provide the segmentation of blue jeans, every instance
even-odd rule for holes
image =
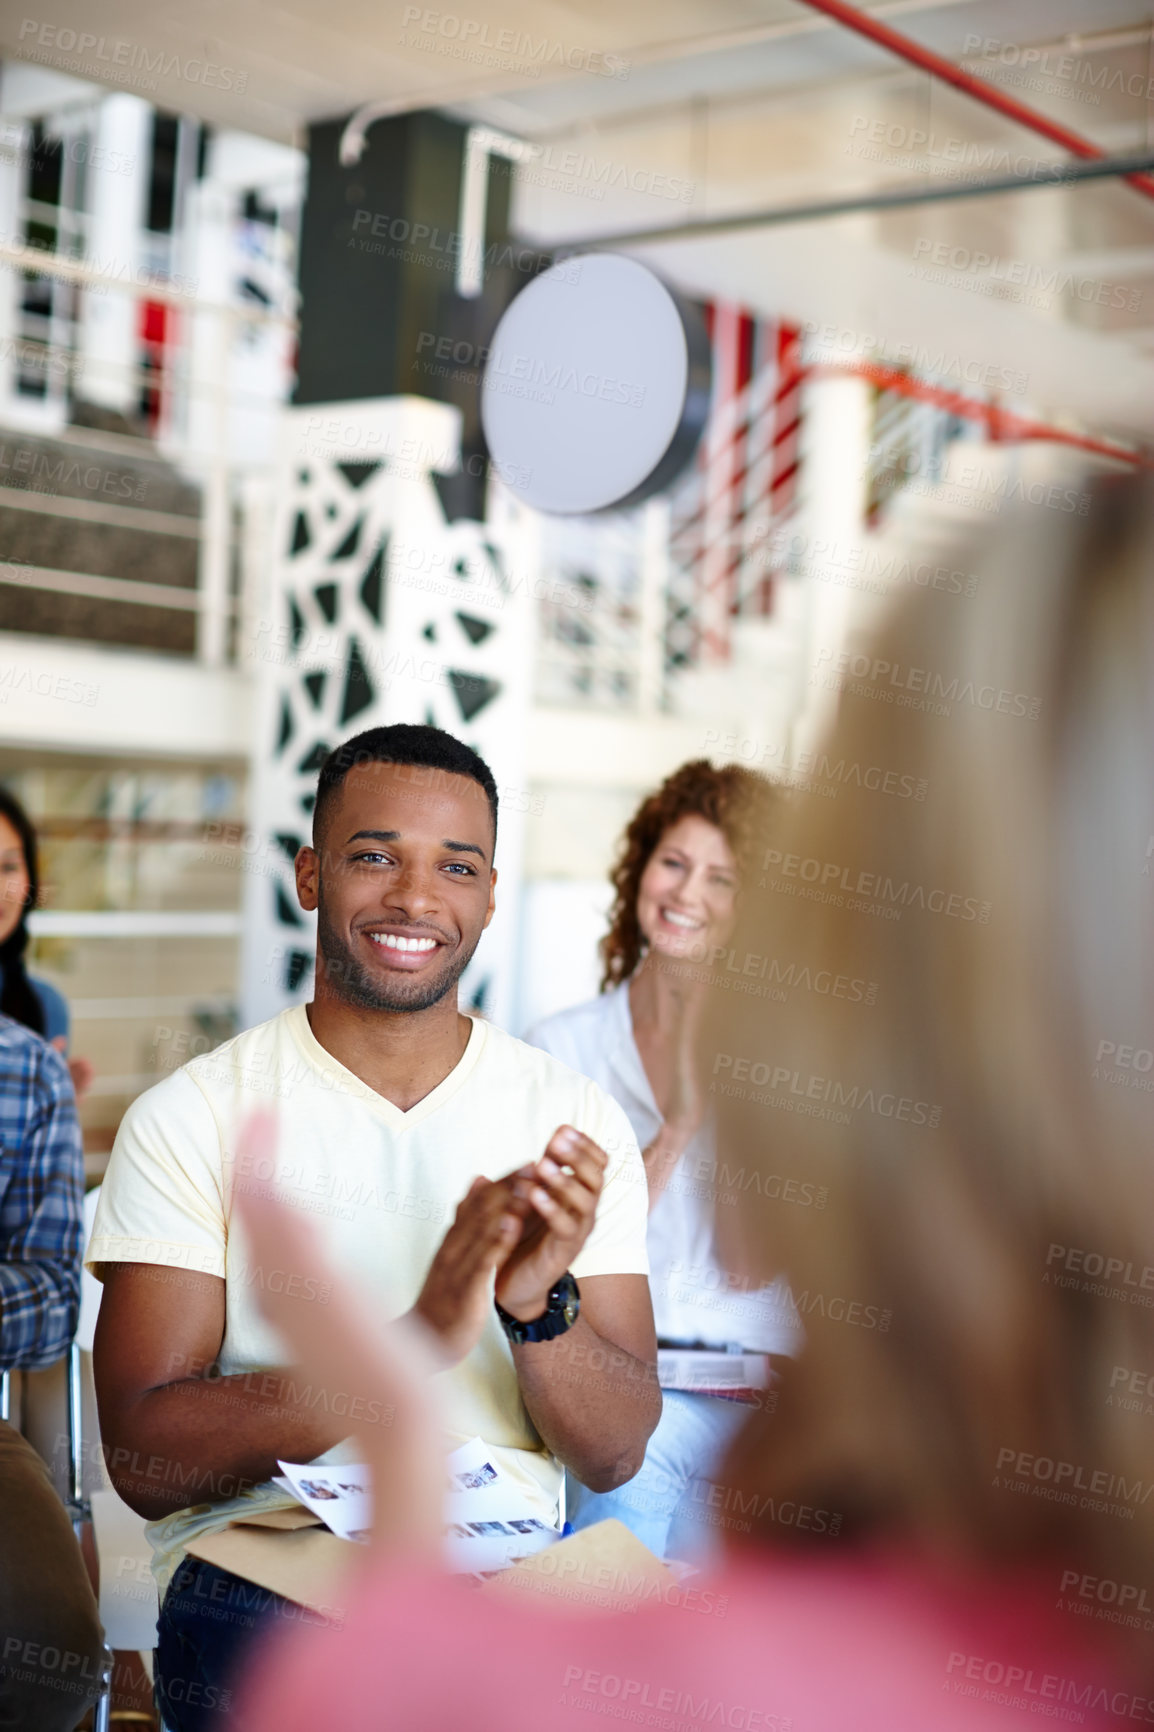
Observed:
[[[329,1621],[322,1616],[207,1562],[185,1555],[174,1574],[160,1611],[155,1654],[155,1695],[168,1732],[219,1732],[240,1727],[236,1715],[236,1687],[263,1640],[288,1621],[317,1625]]]
[[[725,1511],[708,1503],[709,1483],[730,1441],[750,1411],[740,1403],[710,1396],[665,1390],[662,1417],[649,1441],[643,1466],[632,1480],[610,1493],[592,1493],[570,1475],[567,1479],[567,1517],[576,1531],[612,1517],[621,1521],[657,1556],[705,1565],[714,1560],[719,1549],[718,1530]]]

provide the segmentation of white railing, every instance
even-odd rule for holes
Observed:
[[[261,308],[195,299],[161,280],[129,281],[112,275],[95,263],[10,242],[0,242],[0,274],[51,285],[54,309],[61,303],[61,287],[72,297],[70,317],[55,312],[43,320],[21,319],[15,357],[18,366],[33,361],[49,384],[46,396],[74,369],[84,294],[120,294],[175,310],[210,327],[209,339],[200,348],[211,360],[193,377],[186,356],[175,343],[160,368],[140,357],[131,368],[135,383],[208,400],[217,435],[210,451],[187,462],[201,489],[200,515],[153,511],[100,499],[78,499],[34,487],[0,486],[0,507],[197,542],[197,580],[195,588],[74,571],[52,570],[0,558],[0,584],[195,613],[197,658],[210,667],[224,664],[237,640],[233,622],[245,614],[245,600],[234,572],[243,573],[245,533],[241,518],[250,470],[239,476],[228,457],[228,415],[245,397],[230,384],[228,359],[236,334],[246,328],[284,325],[284,317]],[[81,462],[101,451],[127,464],[172,456],[172,447],[70,426],[27,428],[29,439],[48,439],[65,450],[74,447]]]
[[[787,329],[780,332],[775,358],[756,372],[743,389],[714,410],[695,464],[674,493],[672,509],[670,608],[667,630],[667,663],[669,671],[727,660],[733,620],[768,615],[773,611],[773,558],[769,550],[794,513],[800,441],[802,374],[798,336]]]
[[[540,703],[601,709],[656,710],[664,700],[663,627],[669,576],[669,519],[667,502],[657,499],[636,510],[598,517],[543,518],[539,527],[541,575],[534,694]]]
[[[868,470],[867,513],[872,522],[883,512],[890,498],[912,481],[934,482],[942,477],[948,446],[964,429],[955,415],[929,403],[885,389],[875,393]]]
[[[103,452],[129,470],[133,459],[164,458],[199,491],[199,511],[151,511],[98,492],[73,498],[49,479],[0,475],[0,507],[196,542],[196,582],[138,583],[124,576],[37,567],[0,548],[0,584],[195,614],[195,654],[208,667],[232,660],[249,610],[241,586],[257,542],[244,520],[262,461],[271,464],[271,417],[292,386],[288,350],[293,326],[292,209],[278,193],[259,226],[242,214],[242,192],[231,182],[195,178],[195,122],[179,121],[170,233],[144,228],[141,176],[148,191],[147,112],[119,116],[137,150],[106,152],[109,105],[126,99],[96,93],[49,113],[38,132],[24,119],[0,120],[0,430],[27,441],[42,470],[47,466],[38,438],[90,462]],[[76,398],[146,410],[152,443],[67,424]],[[253,458],[253,415],[263,417],[268,456]],[[43,185],[44,157],[52,157],[56,184]],[[92,168],[97,140],[106,166]]]
[[[554,519],[542,532],[542,568],[547,590],[555,586],[563,598],[540,603],[537,691],[538,702],[643,711],[674,706],[680,673],[727,659],[732,620],[772,613],[776,546],[795,509],[802,377],[799,354],[787,333],[774,362],[761,368],[741,391],[713,411],[694,463],[668,496],[635,511],[601,517]]]

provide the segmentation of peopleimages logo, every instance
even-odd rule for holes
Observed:
[[[1154,79],[1141,72],[1128,72],[1112,64],[1104,57],[1098,60],[1086,55],[1056,53],[1050,49],[971,34],[965,36],[964,57],[970,61],[979,55],[994,66],[973,68],[978,75],[990,77],[1007,69],[1031,69],[1059,82],[1092,86],[1092,90],[1084,93],[1087,100],[1099,101],[1102,93],[1125,94],[1147,100],[1154,98]],[[1013,83],[1017,81],[999,77],[999,82]]]
[[[1056,265],[1042,265],[922,237],[915,242],[912,255],[915,260],[926,260],[933,268],[954,273],[958,279],[971,275],[992,286],[1002,284],[1039,293],[1048,302],[1051,295],[1069,293],[1081,301],[1136,312],[1141,302],[1141,291],[1077,274]]]
[[[83,263],[93,273],[85,288],[85,294],[104,294],[112,283],[125,283],[146,289],[156,288],[195,299],[200,281],[177,273],[161,274],[142,264],[130,263],[112,256],[104,257],[90,250],[83,256]],[[9,264],[48,275],[58,274],[57,255],[51,248],[35,239],[4,234],[0,238],[9,244]]]
[[[917,908],[968,921],[988,922],[991,903],[938,888],[896,880],[877,872],[856,871],[849,865],[768,849],[764,854],[759,888],[772,888],[842,905],[842,893],[851,897],[846,906],[861,912],[880,912],[890,919],[899,919],[904,908]],[[770,883],[770,874],[787,882]],[[791,880],[800,880],[803,888],[796,890]]]
[[[561,1704],[643,1724],[676,1729],[710,1726],[734,1728],[734,1732],[791,1732],[792,1720],[779,1714],[704,1696],[697,1698],[690,1692],[671,1686],[661,1687],[651,1680],[612,1673],[602,1673],[574,1663],[565,1669]]]
[[[895,663],[860,652],[843,652],[835,656],[830,648],[819,650],[814,669],[822,670],[827,666],[831,680],[855,679],[862,682],[861,696],[873,687],[898,693],[924,694],[926,698],[947,704],[962,703],[977,709],[1037,720],[1041,709],[1041,700],[1026,693],[961,679],[956,674],[949,676],[939,671]]]
[[[936,381],[950,380],[960,385],[970,385],[993,391],[1023,393],[1028,389],[1029,377],[1026,373],[951,352],[945,349],[931,350],[925,345],[904,340],[892,341],[886,336],[851,328],[807,321],[802,332],[816,352],[813,359],[826,362],[856,357],[865,361],[911,369]]]
[[[549,394],[543,400],[552,403],[555,390],[570,390],[587,397],[638,407],[644,402],[645,388],[643,384],[591,372],[581,372],[560,362],[547,362],[535,357],[510,353],[425,331],[418,335],[417,354],[428,348],[437,359],[453,362],[456,367],[470,367],[479,375],[482,369],[488,369],[487,381],[490,388],[503,389],[506,381],[541,389]]]
[[[1052,1243],[1048,1249],[1042,1283],[1148,1309],[1154,1309],[1154,1266],[1146,1265],[1140,1267],[1124,1257],[1108,1255],[1100,1251]]]
[[[0,471],[27,476],[29,483],[42,483],[31,490],[42,491],[75,487],[111,495],[115,498],[142,500],[146,495],[147,483],[137,472],[106,469],[97,464],[66,463],[65,457],[59,456],[53,462],[53,453],[30,446],[10,446],[5,442],[0,444]]]
[[[766,979],[775,984],[871,1005],[877,1001],[877,983],[833,973],[830,969],[811,970],[809,966],[792,961],[785,965],[780,959],[753,952],[745,952],[740,958],[735,948],[716,946],[710,948],[707,967],[723,969],[726,973],[761,979]]]
[[[457,231],[361,207],[354,214],[347,245],[367,252],[408,258],[410,262],[433,263],[451,270],[459,257],[481,264],[486,272],[498,268],[516,269],[532,276],[540,269],[541,254],[536,248],[507,241],[493,242],[486,246],[481,240],[472,240]],[[582,269],[581,256],[575,255],[552,265],[551,284],[579,284]],[[413,249],[408,254],[397,254],[397,246]],[[394,244],[391,248],[384,245],[386,241]]]
[[[510,71],[523,65],[531,77],[538,77],[543,66],[551,65],[615,79],[628,77],[630,62],[621,56],[575,45],[568,45],[547,37],[536,39],[525,31],[505,27],[491,33],[489,21],[410,5],[405,8],[402,21],[402,43],[406,40],[404,32],[409,30],[414,38],[413,45],[457,50],[456,57],[478,60],[494,55],[506,57]],[[422,34],[433,40],[424,45],[420,40]]]
[[[1024,1667],[985,1656],[951,1652],[946,1669],[946,1688],[955,1694],[1001,1706],[1019,1707],[1041,1717],[1083,1723],[1087,1709],[1149,1724],[1154,1722],[1154,1701],[1122,1691],[1112,1691],[1100,1685]]]
[[[1081,1464],[1003,1447],[998,1452],[993,1488],[1132,1522],[1137,1509],[1145,1506],[1154,1488],[1154,1483],[1125,1477],[1102,1468],[1088,1468]]]
[[[95,171],[130,175],[135,171],[136,158],[94,143],[84,134],[52,138],[42,135],[26,135],[22,122],[0,122],[0,160],[32,163],[38,170],[55,158],[72,162]]]
[[[1135,1629],[1154,1631],[1154,1606],[1149,1600],[1146,1585],[1121,1582],[1111,1578],[1102,1578],[1074,1569],[1067,1569],[1062,1574],[1057,1609],[1079,1616]]]
[[[169,77],[210,88],[243,93],[247,85],[247,72],[199,58],[182,59],[178,53],[167,53],[162,49],[153,50],[122,39],[110,38],[26,18],[20,26],[19,41],[23,45],[30,36],[40,50],[56,50],[58,55],[93,55],[93,60],[73,69],[78,73],[91,71],[117,82],[125,82],[112,69],[117,68]],[[22,58],[42,59],[29,51],[33,45],[29,42],[22,52]]]
[[[645,395],[645,384],[594,372],[582,372],[572,366],[527,355],[513,354],[495,348],[489,359],[487,381],[489,388],[519,393],[519,386],[544,393],[542,401],[552,404],[558,391],[570,391],[577,395],[633,407],[642,407]]]
[[[99,702],[101,688],[65,675],[55,675],[45,670],[38,671],[15,664],[0,663],[0,703],[6,703],[13,694],[33,695],[58,701],[93,707]]]
[[[755,538],[765,540],[765,546],[755,556],[757,562],[772,565],[785,562],[794,574],[885,595],[900,584],[970,597],[978,593],[979,576],[939,563],[861,544],[801,535],[787,526],[755,525]]]
[[[890,1091],[880,1091],[856,1083],[848,1086],[839,1080],[813,1075],[806,1077],[799,1071],[783,1065],[772,1065],[748,1057],[719,1052],[715,1054],[712,1072],[713,1078],[724,1077],[719,1089],[715,1081],[710,1092],[736,1093],[740,1099],[744,1092],[731,1086],[747,1082],[755,1088],[769,1090],[769,1097],[749,1097],[770,1101],[773,1093],[780,1089],[811,1102],[817,1102],[852,1111],[866,1111],[899,1121],[936,1128],[941,1120],[941,1106],[900,1096]]]
[[[550,186],[560,190],[574,190],[579,186],[587,196],[602,199],[607,188],[618,188],[688,204],[694,196],[696,182],[665,173],[630,166],[612,159],[599,159],[580,151],[566,150],[555,157],[553,145],[531,145],[531,154],[519,163],[517,169],[517,182]]]

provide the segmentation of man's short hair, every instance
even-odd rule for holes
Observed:
[[[491,812],[495,847],[498,811],[498,796],[495,780],[487,764],[472,748],[442,729],[428,725],[399,723],[366,730],[335,748],[324,760],[320,769],[312,823],[313,845],[318,847],[327,819],[327,811],[350,770],[373,762],[415,766],[470,779],[479,785],[487,798]]]

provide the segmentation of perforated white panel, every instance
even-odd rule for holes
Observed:
[[[273,572],[247,648],[258,684],[253,772],[253,830],[248,840],[243,997],[243,1020],[249,1025],[310,994],[315,945],[314,921],[297,906],[291,861],[308,836],[317,769],[328,749],[365,728],[400,721],[432,723],[468,742],[490,763],[502,793],[497,862],[500,876],[498,913],[462,983],[462,998],[502,1020],[513,989],[513,939],[524,813],[529,807],[522,762],[528,698],[530,585],[512,575],[518,511],[510,502],[495,507],[495,522],[447,521],[435,480],[458,466],[458,411],[414,397],[287,409],[283,426]]]

